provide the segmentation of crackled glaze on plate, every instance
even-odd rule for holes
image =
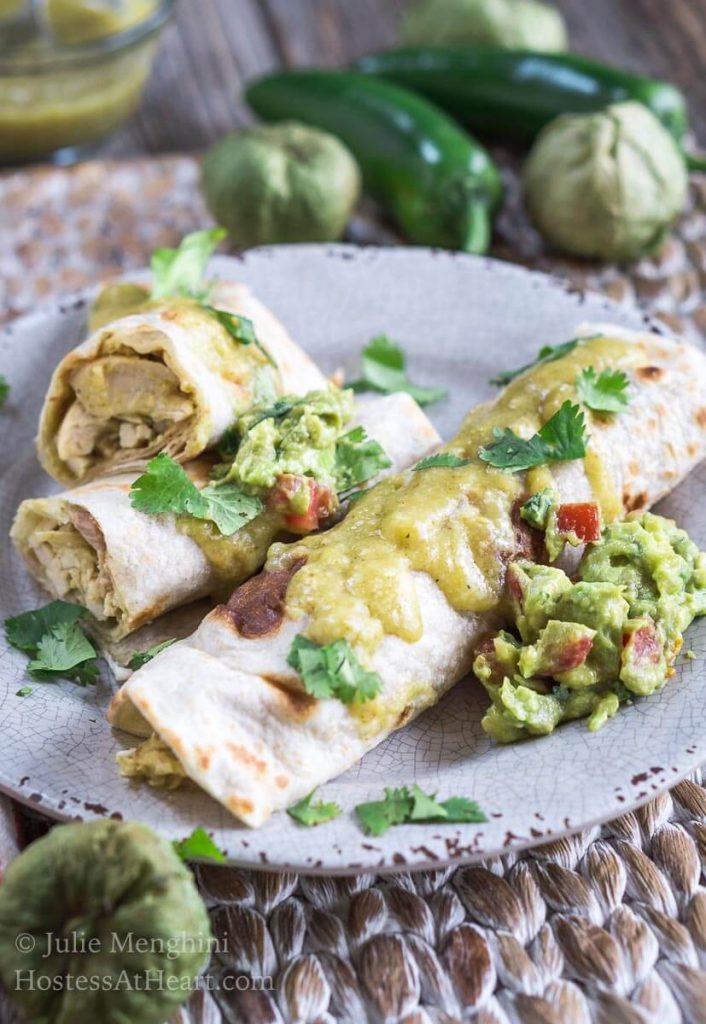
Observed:
[[[108,816],[142,819],[169,837],[181,838],[201,824],[234,861],[263,868],[292,868],[309,873],[437,867],[526,846],[621,813],[706,761],[706,619],[691,628],[686,641],[697,657],[683,663],[663,693],[625,708],[598,734],[589,734],[581,722],[564,725],[549,737],[504,748],[492,745],[479,726],[486,699],[477,684],[464,681],[437,706],[368,754],[359,765],[319,791],[325,799],[337,800],[345,811],[339,819],[315,829],[305,829],[281,813],[256,832],[237,825],[224,809],[198,790],[161,793],[119,778],[113,756],[131,741],[109,730],[103,718],[111,689],[107,671],[97,687],[34,683],[31,697],[15,696],[25,682],[26,659],[0,639],[0,788],[56,818]],[[284,320],[293,335],[328,372],[343,366],[352,374],[361,346],[382,331],[404,344],[416,380],[449,388],[450,398],[430,411],[437,426],[447,438],[470,406],[494,393],[486,381],[499,370],[528,362],[542,344],[566,341],[581,320],[611,321],[629,326],[644,326],[640,314],[614,305],[599,296],[577,294],[553,279],[497,262],[427,250],[300,246],[255,250],[242,259],[216,257],[211,268],[220,276],[242,279]],[[46,600],[30,580],[6,538],[14,512],[21,499],[58,490],[37,465],[32,440],[51,370],[84,331],[86,299],[75,299],[15,322],[0,338],[0,369],[12,384],[11,398],[0,416],[0,615],[3,619]],[[354,804],[382,796],[383,787],[414,783],[428,790],[477,798],[490,818],[481,826],[410,825],[395,828],[379,839],[363,836],[352,813]],[[705,463],[658,510],[677,519],[702,546],[706,544]]]

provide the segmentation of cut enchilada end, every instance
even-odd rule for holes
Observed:
[[[325,386],[325,380],[311,360],[296,346],[278,320],[241,283],[217,284],[210,299],[218,308],[252,320],[260,346],[239,344],[207,309],[188,299],[170,299],[138,304],[138,311],[98,328],[86,341],[67,355],[55,370],[41,414],[37,442],[39,457],[45,469],[60,482],[70,485],[106,474],[138,469],[158,451],[165,451],[180,462],[191,460],[216,443],[235,418],[262,395],[298,393]]]

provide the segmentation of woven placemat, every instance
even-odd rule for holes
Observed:
[[[706,1024],[706,775],[700,773],[637,810],[598,828],[480,866],[384,877],[319,878],[201,866],[197,878],[211,910],[218,948],[205,981],[172,1024],[379,1024],[590,1024]],[[93,281],[144,265],[153,247],[174,244],[186,232],[210,223],[198,191],[198,162],[190,156],[118,163],[88,162],[70,170],[33,169],[0,178],[3,231],[0,240],[0,307],[7,318]],[[621,301],[632,302],[697,342],[706,342],[706,178],[693,178],[688,209],[662,251],[628,269],[584,265],[548,254],[523,214],[512,156],[501,153],[508,186],[506,203],[498,223],[493,255],[564,276],[580,289],[593,288]],[[393,243],[397,238],[365,207],[350,227],[352,241]],[[46,825],[22,812],[21,826],[29,839]],[[0,1008],[0,1023],[9,1024],[12,1011]]]

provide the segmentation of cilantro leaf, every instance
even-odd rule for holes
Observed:
[[[260,514],[264,507],[262,500],[258,497],[246,494],[234,484],[226,483],[222,484],[209,484],[200,491],[201,497],[208,503],[204,514],[191,513],[199,518],[208,519],[214,522],[219,532],[225,536],[230,536],[241,529]]]
[[[10,386],[7,381],[4,375],[0,374],[0,407],[3,406],[10,392]]]
[[[450,453],[438,453],[423,459],[412,468],[415,472],[431,468],[443,467],[448,468],[457,468],[471,464],[471,460],[458,457]]]
[[[4,620],[6,639],[13,647],[34,655],[42,638],[55,627],[65,623],[73,624],[87,614],[85,608],[56,599],[44,606]]]
[[[49,630],[41,639],[37,645],[35,658],[28,665],[29,673],[40,679],[48,679],[58,676],[66,676],[82,683],[94,682],[97,675],[97,666],[83,665],[96,657],[95,648],[75,622],[63,622]]]
[[[195,514],[194,509],[202,511],[204,507],[204,502],[198,489],[181,466],[165,452],[161,452],[148,462],[144,473],[133,482],[130,494],[132,507],[147,514],[154,515],[163,513],[184,514]]]
[[[334,473],[336,490],[339,494],[370,480],[381,470],[392,466],[391,461],[380,444],[375,440],[369,437],[362,426],[358,426],[340,437],[336,444]]]
[[[257,338],[253,322],[248,318],[225,310],[221,310],[202,302],[201,307],[218,321],[232,338],[240,344],[247,345],[255,345],[273,367],[277,368],[277,363],[269,352]]]
[[[570,461],[585,457],[588,438],[585,431],[585,419],[580,407],[567,400],[539,431],[528,440],[524,440],[508,428],[493,428],[494,442],[479,449],[479,457],[490,465],[514,472],[553,462]]]
[[[347,640],[341,639],[325,645],[320,645],[298,633],[294,638],[287,659],[288,664],[300,674],[306,692],[318,699],[337,698],[347,704],[355,700],[366,701],[374,698],[379,693],[382,683],[377,673],[367,671],[362,667]]]
[[[385,799],[361,804],[354,808],[362,826],[368,835],[381,836],[390,826],[408,823],[480,823],[488,820],[478,804],[464,797],[451,797],[441,802],[437,800],[435,795],[426,793],[415,783],[410,791],[407,786],[396,789],[385,788]]]
[[[210,484],[199,490],[182,467],[163,451],[148,462],[145,471],[132,485],[130,494],[132,507],[149,515],[168,513],[179,515],[190,515],[196,518],[212,521],[224,536],[230,536],[262,512],[263,504],[259,498],[245,494],[232,484]]]
[[[500,387],[504,386],[527,371],[536,367],[559,359],[573,351],[580,343],[601,337],[600,333],[588,336],[575,338],[555,346],[545,345],[539,351],[535,360],[514,370],[503,371],[490,380],[490,384]]]
[[[172,846],[180,858],[184,861],[197,859],[210,861],[222,864],[226,862],[226,858],[222,851],[218,848],[203,827],[197,827],[189,836],[180,841],[174,840]]]
[[[408,822],[414,806],[414,801],[407,787],[395,788],[385,788],[385,796],[383,800],[363,803],[356,806],[355,812],[366,834],[374,836],[379,836],[383,834],[392,826]]]
[[[400,346],[385,335],[381,335],[374,338],[362,351],[361,360],[362,377],[349,385],[356,392],[372,390],[386,394],[402,391],[408,393],[422,406],[441,400],[448,393],[442,388],[426,388],[413,384],[409,379],[406,372],[406,358]]]
[[[464,797],[451,797],[439,804],[445,811],[445,820],[450,823],[482,823],[488,821],[487,817],[480,807],[477,802],[468,799]]]
[[[579,400],[590,409],[596,412],[609,413],[619,413],[625,410],[629,403],[628,389],[629,385],[629,380],[626,374],[620,370],[605,369],[598,375],[593,367],[589,366],[583,369],[576,378],[576,389]]]
[[[312,805],[312,801],[315,791],[314,791],[294,805],[287,809],[287,813],[303,826],[312,827],[331,820],[341,815],[341,808],[337,803],[319,801]]]
[[[33,688],[29,686],[23,686],[16,692],[16,696],[24,698],[24,697],[28,696],[33,692]]]
[[[133,653],[128,666],[132,670],[137,670],[150,661],[158,654],[176,642],[176,638],[172,638],[156,644],[146,650]]]
[[[184,237],[177,248],[159,248],[152,253],[151,266],[153,277],[152,298],[156,299],[168,297],[182,296],[199,299],[204,297],[207,290],[204,286],[204,276],[207,262],[218,244],[227,234],[226,230],[218,228],[193,232]]]

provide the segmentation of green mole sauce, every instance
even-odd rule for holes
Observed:
[[[645,362],[641,345],[604,337],[584,342],[565,357],[533,369],[512,382],[494,403],[470,412],[456,437],[443,449],[472,462],[460,468],[434,468],[402,474],[383,481],[355,503],[344,522],[326,534],[309,537],[295,546],[272,551],[270,566],[303,554],[308,561],[293,577],[286,596],[290,617],[310,616],[306,634],[321,645],[343,637],[371,654],[386,633],[414,643],[422,636],[422,618],[412,575],[417,570],[430,574],[454,609],[466,613],[481,613],[497,607],[503,593],[507,560],[515,556],[516,539],[512,516],[514,502],[552,482],[551,470],[545,466],[528,474],[508,472],[488,466],[477,457],[478,449],[492,440],[492,427],[509,427],[526,438],[535,432],[569,399],[576,399],[574,382],[580,370],[592,365],[598,373],[607,368],[629,370]],[[597,455],[589,450],[585,467],[606,522],[616,517],[623,508]],[[589,433],[594,422],[586,411]]]
[[[197,543],[215,572],[218,580],[218,596],[227,598],[234,587],[257,572],[262,564],[265,553],[282,530],[282,522],[280,513],[266,509],[231,536],[223,536],[212,523],[187,516],[178,516],[177,525],[179,532],[187,535]]]
[[[43,30],[2,53],[3,58],[8,57],[8,70],[0,76],[0,160],[24,161],[48,155],[62,148],[83,145],[108,134],[127,118],[136,106],[151,64],[157,36],[150,35],[132,45],[92,60],[82,59],[79,49],[75,59],[69,57],[65,47],[76,47],[103,39],[137,25],[154,13],[157,0],[125,0],[117,10],[80,0],[50,0],[45,4]],[[0,13],[17,14],[19,5],[4,0]]]

